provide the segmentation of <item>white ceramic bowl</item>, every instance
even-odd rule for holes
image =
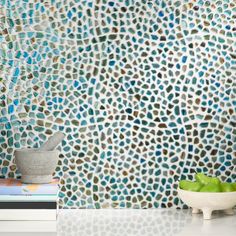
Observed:
[[[191,207],[192,207],[192,213],[199,213],[201,209],[203,213],[203,218],[206,219],[211,219],[212,211],[217,210],[225,210],[226,215],[227,214],[234,214],[233,208],[236,204],[236,191],[234,192],[221,192],[217,193],[201,192],[195,192],[183,190],[179,188],[178,189],[178,194],[180,199],[186,204]]]

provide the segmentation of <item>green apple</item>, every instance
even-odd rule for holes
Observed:
[[[221,186],[220,184],[222,192],[231,192],[235,191],[235,190],[232,184],[230,183],[221,183]]]
[[[202,173],[197,173],[195,176],[196,181],[201,183],[202,185],[213,184],[219,185],[220,184],[220,180],[216,177],[209,177]]]
[[[200,192],[221,192],[221,189],[219,184],[209,183],[205,185],[200,189]]]
[[[202,184],[198,182],[194,182],[186,180],[181,180],[179,183],[179,187],[184,190],[197,192],[201,189],[202,185]]]

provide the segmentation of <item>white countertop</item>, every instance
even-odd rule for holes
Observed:
[[[14,221],[12,222],[0,221],[0,235],[9,236],[72,236],[196,236],[236,236],[236,215],[230,216],[226,216],[221,213],[215,213],[212,220],[203,220],[201,214],[196,215],[192,215],[189,210],[161,209],[136,210],[122,209],[110,209],[94,210],[90,209],[85,210],[79,209],[77,210],[60,210],[57,222],[53,222],[31,221],[23,222]]]
[[[162,209],[132,210],[105,209],[103,210],[65,210],[60,213],[58,220],[58,236],[127,236],[183,236],[212,236],[223,236],[221,235],[227,236],[236,235],[236,215],[232,216],[224,216],[223,214],[219,213],[214,214],[212,220],[203,220],[201,214],[194,215],[188,210]]]

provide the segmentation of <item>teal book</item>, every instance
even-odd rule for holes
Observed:
[[[0,195],[0,202],[57,202],[58,200],[58,199],[57,195]]]
[[[20,182],[22,181],[15,179],[0,179],[0,196],[3,195],[13,196],[17,195],[19,196],[32,195],[30,196],[36,195],[34,196],[43,195],[54,195],[54,196],[58,194],[58,183],[59,185],[58,179],[53,179],[51,183],[45,184],[25,184]]]

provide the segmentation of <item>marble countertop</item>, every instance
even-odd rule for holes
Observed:
[[[97,210],[87,209],[88,210],[79,209],[75,210],[60,210],[58,216],[57,222],[28,221],[26,222],[7,222],[1,221],[0,224],[6,226],[2,228],[9,229],[9,231],[3,232],[0,226],[0,235],[9,236],[18,236],[22,235],[35,236],[102,236],[196,236],[232,236],[236,235],[236,215],[230,216],[226,216],[219,212],[214,213],[212,220],[203,220],[202,215],[198,214],[192,215],[189,210],[161,209],[136,210],[122,209],[101,209]],[[10,233],[11,231],[16,233]]]

